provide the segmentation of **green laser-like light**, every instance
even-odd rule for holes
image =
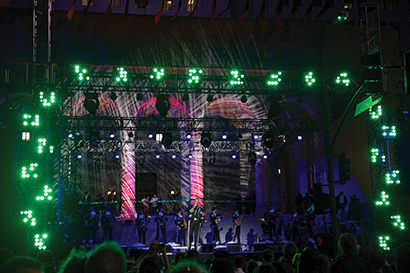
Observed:
[[[389,197],[388,193],[387,195],[385,191],[382,191],[381,194],[381,201],[376,201],[376,205],[380,206],[382,205],[386,205],[386,206],[390,205],[390,202],[388,201]]]
[[[86,75],[88,74],[88,70],[86,68],[82,68],[78,65],[75,65],[75,73],[78,74],[78,80],[83,81],[84,79],[86,80],[90,80],[90,76]]]
[[[378,105],[376,109],[374,109],[371,107],[369,108],[369,112],[371,119],[376,119],[381,118],[379,117],[383,114],[383,110],[381,105]]]
[[[348,77],[346,72],[343,72],[338,75],[340,76],[337,76],[336,81],[335,79],[336,84],[342,84],[346,86],[349,86],[350,84],[350,80],[346,77]]]
[[[39,125],[39,115],[37,114],[33,116],[29,114],[24,114],[23,117],[23,124],[24,126],[28,126],[31,125],[33,127],[38,127]],[[34,117],[34,120],[31,119]]]
[[[271,86],[276,86],[281,82],[281,78],[282,72],[280,71],[276,73],[272,73],[270,76],[268,81],[267,82],[268,85]]]
[[[116,79],[117,82],[127,82],[128,78],[127,77],[128,72],[122,67],[118,67],[117,70],[119,72],[119,76],[118,74],[115,79]]]
[[[45,95],[43,91],[42,90],[39,94],[40,102],[44,105],[42,106],[48,107],[52,105],[54,102],[55,104],[55,92],[51,92],[50,94],[50,98],[49,99],[45,98]]]
[[[38,176],[38,175],[35,171],[38,166],[38,163],[30,163],[30,167],[28,168],[25,166],[22,167],[22,171],[21,173],[23,180],[24,178],[28,178],[30,177],[30,173],[32,173],[34,178],[37,178]]]
[[[399,170],[390,170],[392,171],[387,171],[385,175],[386,183],[389,184],[400,184]]]
[[[232,70],[230,74],[231,74],[231,79],[229,83],[231,84],[229,85],[243,85],[244,83],[244,78],[245,78],[244,74],[240,74],[238,70]]]
[[[385,250],[390,250],[390,248],[387,243],[389,243],[387,242],[391,239],[390,238],[389,236],[379,236],[379,246]]]
[[[383,127],[382,125],[382,134],[384,138],[388,139],[392,139],[396,138],[396,126],[388,126],[384,125]]]
[[[308,86],[312,86],[316,81],[316,80],[313,75],[313,72],[309,72],[305,74],[305,82],[306,82]]]
[[[396,227],[400,228],[402,230],[406,229],[405,228],[405,224],[402,220],[400,215],[392,215],[390,218],[394,221],[393,224]]]
[[[189,69],[188,74],[188,84],[198,84],[200,82],[202,74],[203,74],[203,70],[202,69],[198,69],[192,68],[194,69]]]
[[[371,162],[374,163],[378,162],[378,161],[382,162],[386,162],[386,157],[384,153],[384,150],[380,150],[376,148],[373,148],[371,151]]]
[[[159,81],[163,79],[165,75],[165,70],[162,68],[158,69],[160,68],[154,68],[153,70],[153,74],[150,75],[150,78]]]

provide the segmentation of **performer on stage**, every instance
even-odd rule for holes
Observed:
[[[103,240],[106,240],[107,236],[107,232],[108,232],[109,238],[109,240],[113,241],[113,227],[116,219],[114,214],[111,210],[111,206],[107,206],[106,210],[102,216],[101,221],[101,225],[104,231]]]
[[[155,222],[157,223],[156,236],[156,241],[158,241],[159,237],[160,229],[162,234],[164,244],[168,243],[167,242],[166,235],[166,223],[168,220],[165,216],[164,212],[162,207],[158,212],[155,217]]]
[[[275,235],[276,239],[276,241],[278,241],[278,237],[276,229],[276,223],[278,215],[274,208],[272,208],[270,209],[264,213],[264,221],[261,225],[263,229],[264,234],[268,234],[270,239],[273,240],[273,235]]]
[[[180,208],[178,211],[178,212],[174,219],[174,222],[177,228],[177,235],[176,242],[181,245],[181,236],[183,240],[183,245],[186,245],[186,238],[185,234],[186,224],[183,213],[182,209]]]
[[[146,238],[146,232],[148,228],[147,228],[149,221],[149,220],[144,213],[143,209],[141,209],[138,216],[136,220],[136,226],[138,234],[138,239],[140,244],[142,238],[142,242],[145,246]]]
[[[235,233],[233,239],[234,242],[236,238],[238,240],[238,244],[241,244],[240,239],[241,223],[242,225],[243,219],[239,213],[239,209],[237,208],[235,212],[232,215],[233,222],[235,229]]]
[[[99,227],[98,225],[100,221],[100,217],[99,216],[94,210],[93,206],[90,206],[90,212],[86,215],[87,225],[87,241],[90,245],[94,243],[95,245],[96,241],[96,232]],[[91,234],[91,239],[90,237]]]
[[[219,245],[220,241],[220,235],[218,225],[218,223],[221,219],[221,215],[218,215],[216,212],[216,207],[213,207],[210,216],[211,227],[212,235],[212,241]]]
[[[202,226],[202,222],[204,219],[204,214],[203,210],[204,209],[199,206],[199,198],[196,198],[194,202],[194,206],[191,207],[188,212],[189,214],[189,218],[188,239],[188,250],[191,250],[192,236],[195,232],[194,243],[194,249],[197,250],[199,241],[200,231],[200,230]]]

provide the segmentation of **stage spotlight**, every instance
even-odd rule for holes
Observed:
[[[77,159],[81,159],[82,157],[81,153],[80,155],[79,153],[77,156]]]
[[[232,153],[231,158],[233,159],[237,159],[237,157],[236,153]]]
[[[137,163],[140,164],[144,164],[145,162],[145,154],[141,152],[137,154]]]
[[[110,139],[114,139],[115,137],[114,131],[113,133],[112,131],[109,135]]]
[[[216,157],[214,152],[210,152],[212,153],[208,153],[208,162],[212,165],[214,165],[216,161]]]
[[[259,135],[256,135],[256,133],[253,137],[255,141],[259,139]]]
[[[30,132],[25,131],[27,132],[22,132],[22,141],[29,141],[30,139]]]
[[[210,93],[207,97],[207,101],[209,102],[213,102],[213,95],[211,94]]]
[[[255,165],[257,161],[257,156],[255,152],[249,152],[248,155],[248,162],[252,164],[253,165]]]
[[[99,132],[97,131],[91,131],[90,134],[90,139],[89,137],[90,143],[92,146],[96,146],[99,142],[100,141],[99,138]]]
[[[87,111],[91,114],[96,114],[99,106],[98,93],[85,93],[85,98],[83,104]]]
[[[203,132],[201,138],[200,142],[201,142],[202,145],[206,148],[208,148],[211,144],[212,140],[211,139],[211,134],[208,132]]]
[[[152,139],[154,135],[153,135],[151,132],[147,134],[147,137],[150,139]]]
[[[187,93],[185,93],[182,99],[185,103],[186,102],[189,101],[189,97]]]
[[[74,137],[73,133],[70,133],[66,136],[71,139]]]
[[[176,159],[177,157],[177,155],[176,154],[172,154],[171,157],[172,159]]]
[[[268,155],[266,154],[264,154],[263,157],[263,159],[266,159],[264,160],[268,159]]]
[[[117,94],[116,96],[115,92],[111,92],[110,97],[112,101],[115,101],[117,98]]]
[[[171,145],[173,141],[172,137],[172,133],[170,132],[164,132],[163,134],[162,141],[161,141],[164,146],[167,147]]]
[[[137,96],[137,101],[142,101],[143,99],[143,95],[140,93],[138,93]]]
[[[120,155],[118,154],[116,154],[115,157],[115,159],[120,159]]]
[[[224,132],[221,137],[224,141],[225,140],[227,139],[227,136]]]
[[[160,157],[160,154],[156,154],[155,157],[156,159],[160,159],[161,155]]]
[[[264,135],[263,133],[262,140],[262,144],[268,148],[272,148],[274,144],[274,137],[273,133],[267,132]]]
[[[156,105],[155,103],[156,108],[159,112],[161,116],[166,117],[167,115],[167,113],[170,108],[169,94],[158,94],[156,98]]]
[[[189,154],[188,158],[189,156],[189,159],[192,159],[193,155],[192,157],[192,154]]]
[[[190,140],[192,138],[192,134],[191,133],[187,133],[186,138],[186,139]]]
[[[161,143],[163,139],[163,134],[161,133],[156,133],[155,138],[155,139],[157,143]]]
[[[303,138],[303,136],[302,135],[298,135],[297,138],[300,142]]]
[[[246,103],[247,102],[247,98],[246,95],[242,95],[240,100],[241,100],[242,103]]]

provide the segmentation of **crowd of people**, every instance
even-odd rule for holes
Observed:
[[[247,259],[242,255],[231,255],[227,250],[218,250],[213,253],[213,257],[201,261],[199,253],[195,250],[190,250],[178,253],[169,260],[165,245],[154,240],[147,251],[140,249],[131,249],[128,254],[114,242],[110,241],[103,243],[90,251],[85,248],[73,249],[69,255],[60,261],[55,261],[53,252],[49,250],[43,250],[38,253],[35,258],[26,256],[15,256],[11,250],[2,248],[0,255],[0,272],[15,273],[124,273],[128,272],[151,273],[169,272],[174,273],[205,273],[209,272],[216,273],[354,273],[405,273],[410,271],[410,243],[406,243],[398,247],[393,251],[394,255],[388,255],[380,249],[359,253],[359,248],[355,235],[348,233],[340,235],[338,243],[339,255],[333,259],[319,253],[313,248],[299,248],[293,243],[285,243],[281,250],[273,251],[269,249],[253,254],[252,258]]]

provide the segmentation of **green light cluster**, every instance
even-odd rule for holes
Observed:
[[[188,83],[190,84],[194,84],[192,83],[198,84],[200,81],[202,73],[203,75],[203,70],[201,69],[189,69],[189,74]]]
[[[338,76],[337,76],[336,80],[335,80],[337,84],[342,84],[346,86],[349,86],[350,82],[350,81],[347,77],[347,73],[343,72]]]
[[[376,205],[380,206],[381,205],[386,205],[386,206],[390,205],[390,202],[388,201],[389,197],[389,195],[387,195],[385,191],[382,191],[381,195],[381,199],[383,200],[379,201],[376,201]]]
[[[26,223],[30,223],[31,226],[35,226],[36,224],[36,218],[33,217],[33,214],[31,210],[26,210],[28,211],[20,211],[20,214],[23,215],[24,219],[23,217],[23,222]]]
[[[83,81],[84,79],[89,80],[90,80],[90,76],[86,75],[88,74],[88,70],[86,68],[82,68],[78,65],[75,65],[75,73],[78,74],[78,80]]]
[[[400,184],[399,171],[400,170],[390,170],[392,171],[387,171],[385,175],[387,185],[388,184]]]
[[[382,134],[384,138],[396,138],[396,127],[394,126],[382,126]]]
[[[33,175],[33,178],[37,178],[38,176],[38,174],[36,173],[33,173],[35,170],[38,166],[38,163],[31,163],[30,166],[29,171],[34,174]],[[23,166],[22,169],[22,178],[29,178],[30,176],[30,175],[27,170],[27,167]]]
[[[393,215],[390,217],[393,221],[394,220],[393,224],[395,227],[399,227],[402,230],[406,229],[405,228],[405,223],[401,220],[401,216],[399,215]]]
[[[44,242],[44,240],[48,238],[48,235],[47,234],[43,234],[41,237],[40,234],[36,234],[35,237],[35,241],[34,245],[40,250],[45,250],[47,248]]]
[[[50,200],[48,201],[52,200],[52,196],[50,195],[52,191],[48,186],[49,185],[45,185],[44,187],[44,191],[43,196],[37,196],[36,199],[37,201]]]
[[[33,117],[29,114],[24,114],[23,117],[24,120],[23,123],[24,126],[28,126],[30,123],[32,127],[33,126],[38,127],[39,125],[39,115],[34,115],[34,121],[29,122],[32,118]]]
[[[313,72],[307,72],[309,73],[305,74],[305,82],[306,82],[308,86],[312,86],[316,81],[316,80],[313,76]]]
[[[372,107],[369,108],[369,113],[371,118],[373,119],[377,119],[383,114],[383,110],[381,105],[378,105],[376,109],[374,111]]]
[[[371,151],[371,159],[372,163],[375,163],[379,161],[382,162],[386,162],[386,157],[383,150],[380,150],[376,148],[373,148]]]
[[[49,101],[47,98],[44,98],[44,93],[42,90],[39,94],[40,101],[43,105],[43,106],[47,107],[51,106],[51,104],[55,103],[55,92],[51,92],[50,95]]]
[[[379,246],[384,250],[390,250],[390,248],[387,243],[390,239],[390,237],[388,236],[379,236]]]
[[[38,149],[38,153],[42,153],[43,151],[43,146],[47,146],[46,145],[47,140],[44,138],[39,138],[38,141],[39,144]]]
[[[153,71],[154,74],[149,76],[151,77],[149,78],[153,79],[160,80],[165,76],[165,70],[163,68],[159,69],[158,68],[154,68]]]
[[[240,74],[238,70],[232,70],[230,74],[234,78],[230,80],[230,85],[242,85],[244,84],[244,80],[243,82],[245,76],[242,74]]]
[[[116,77],[116,81],[119,82],[127,82],[127,72],[123,67],[119,67],[118,66],[117,71],[119,71],[119,75]]]
[[[268,81],[267,82],[268,85],[272,85],[277,86],[281,81],[281,77],[282,73],[280,70],[279,72],[271,74]]]

